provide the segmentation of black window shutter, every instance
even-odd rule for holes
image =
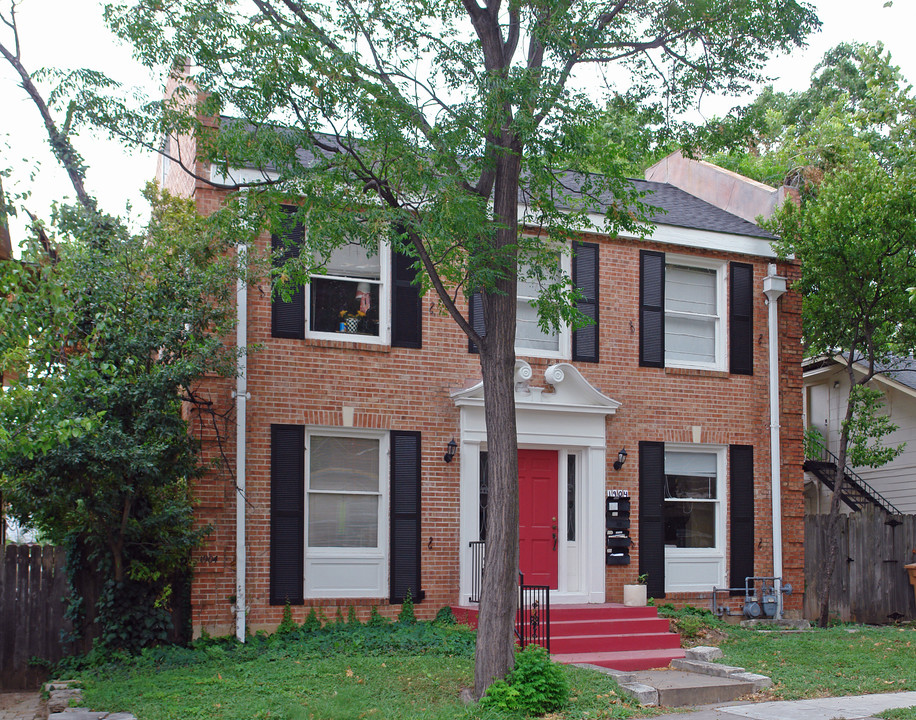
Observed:
[[[745,445],[731,445],[729,449],[730,485],[730,573],[729,584],[731,588],[743,588],[746,577],[754,577],[754,493],[753,446]]]
[[[301,339],[305,338],[305,288],[298,288],[287,303],[276,292],[276,288],[272,287],[271,330],[272,337]],[[297,224],[282,235],[272,235],[272,248],[275,254],[278,250],[281,254],[273,260],[275,267],[279,267],[288,260],[298,257],[304,241],[304,226]],[[283,208],[288,216],[296,211],[291,208]]]
[[[744,263],[732,262],[730,268],[729,329],[730,363],[730,372],[734,374],[753,375],[753,265]]]
[[[396,252],[392,252],[393,279],[392,298],[392,347],[422,348],[422,312],[420,287],[414,283],[417,273],[413,267],[414,259]]]
[[[469,323],[474,330],[482,337],[486,335],[485,321],[483,309],[483,294],[480,292],[474,292],[469,299]],[[469,339],[468,342],[468,351],[471,353],[479,353],[477,345]]]
[[[390,603],[402,603],[409,589],[413,602],[421,602],[424,596],[421,585],[421,432],[390,431],[390,492],[391,496],[390,531]]]
[[[647,593],[650,598],[665,598],[664,500],[665,475],[664,470],[664,442],[639,442],[639,573],[647,575]]]
[[[661,252],[641,250],[640,258],[639,365],[650,367],[664,367],[664,320],[665,254]]]
[[[304,461],[305,427],[297,425],[280,425],[272,424],[271,430],[270,565],[270,596],[269,601],[271,605],[302,604],[304,599]]]
[[[572,281],[582,294],[584,298],[577,303],[577,309],[582,313],[594,321],[593,325],[585,326],[573,332],[572,357],[573,361],[599,362],[598,294],[599,290],[599,244],[575,241],[573,247]]]

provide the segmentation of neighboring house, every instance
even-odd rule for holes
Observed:
[[[648,572],[650,595],[676,602],[707,603],[713,587],[743,586],[746,575],[779,575],[799,589],[803,584],[803,535],[800,298],[782,289],[798,275],[795,263],[776,261],[766,233],[757,226],[666,183],[633,180],[659,210],[650,239],[605,236],[599,229],[580,235],[564,265],[586,297],[581,309],[596,318],[596,326],[549,335],[537,329],[528,300],[538,289],[520,283],[516,375],[523,571],[527,581],[549,584],[553,604],[621,602],[623,585]],[[216,408],[235,408],[239,424],[221,448],[232,469],[204,479],[195,488],[199,521],[214,527],[198,554],[192,596],[193,632],[228,633],[236,626],[235,607],[244,601],[249,629],[274,628],[288,601],[298,622],[315,606],[329,617],[354,605],[363,617],[373,605],[390,616],[410,589],[420,615],[428,618],[444,605],[467,605],[473,593],[486,508],[486,440],[479,362],[463,333],[411,284],[410,265],[383,246],[377,257],[353,246],[332,253],[326,271],[286,302],[272,298],[269,282],[239,293],[240,333],[230,340],[256,346],[239,381],[207,380]],[[221,203],[221,193],[188,177],[174,163],[160,175],[169,188],[194,200],[208,214]],[[359,305],[366,317],[348,324],[339,313]],[[193,419],[206,441],[214,439],[207,418]],[[801,593],[786,597],[787,611],[799,612]],[[175,143],[188,158],[194,143]],[[198,174],[207,178],[211,168],[198,163]],[[454,438],[454,460],[443,460]],[[266,250],[272,239],[263,235],[257,242]]]
[[[868,385],[884,393],[885,411],[898,429],[881,441],[886,446],[905,445],[903,452],[890,462],[878,468],[851,467],[855,474],[889,503],[894,514],[916,514],[916,361],[912,358],[902,358],[891,363],[879,365],[878,372]],[[827,451],[837,455],[841,421],[845,414],[850,386],[846,363],[841,356],[823,357],[805,359],[803,366],[805,427],[819,430],[825,441]],[[806,476],[806,509],[809,514],[828,513],[830,501],[830,489],[820,482],[816,473],[810,471]],[[854,363],[853,370],[860,377],[864,375],[864,368]],[[848,504],[842,504],[840,508],[849,513],[853,508]]]

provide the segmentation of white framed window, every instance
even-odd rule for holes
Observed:
[[[390,294],[388,290],[390,279],[390,250],[383,244],[375,255],[366,248],[356,243],[349,243],[333,250],[326,260],[316,256],[316,262],[323,262],[324,274],[311,274],[306,296],[306,337],[387,344],[390,336]]]
[[[536,279],[530,279],[527,266],[520,262],[517,289],[517,307],[515,347],[517,355],[538,357],[561,358],[568,358],[570,354],[571,332],[565,324],[558,332],[544,332],[538,325],[538,315],[536,307],[532,306],[531,302],[537,299],[541,290],[541,285]],[[558,260],[558,271],[568,276],[570,272],[570,258],[568,254],[561,254]]]
[[[724,585],[725,563],[725,473],[726,447],[666,445],[664,455],[665,474],[663,511],[664,515],[664,530],[666,591],[700,591]]]
[[[307,429],[305,535],[306,597],[381,597],[387,594],[388,502],[388,434],[383,432],[318,427]]]
[[[691,258],[667,255],[665,267],[665,367],[687,367],[725,370],[725,340],[724,335],[725,299],[725,265]]]

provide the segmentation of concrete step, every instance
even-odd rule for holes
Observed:
[[[628,634],[563,635],[551,622],[551,633],[550,648],[553,653],[564,654],[572,653],[613,651],[618,652],[629,651],[629,652],[680,648],[680,637],[676,634],[667,632],[655,633],[648,632]]]
[[[661,706],[674,707],[692,706],[728,702],[755,692],[755,686],[753,682],[728,678],[712,676],[670,669],[635,672],[631,675],[633,680],[620,686],[626,691],[626,685],[634,683],[653,688],[657,691],[657,704]]]
[[[679,648],[660,649],[608,652],[555,653],[551,655],[554,661],[566,664],[587,664],[624,671],[634,671],[665,667],[674,659],[684,657],[684,650]]]

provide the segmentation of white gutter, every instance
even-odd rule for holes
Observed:
[[[782,585],[783,563],[781,501],[781,464],[780,429],[778,319],[778,306],[777,301],[787,290],[786,278],[776,275],[777,269],[775,264],[768,264],[768,273],[763,282],[763,292],[767,298],[768,312],[768,320],[770,431],[771,483],[773,555],[773,571],[777,605],[776,619],[781,619],[783,614],[783,600]]]
[[[236,636],[240,642],[245,642],[246,634],[247,603],[246,594],[246,562],[247,558],[246,535],[246,413],[247,401],[250,397],[247,388],[247,283],[241,277],[237,282],[237,371],[235,396],[237,429],[236,438],[236,598],[235,606],[236,622]],[[245,261],[248,245],[240,244],[237,251],[240,263]]]

